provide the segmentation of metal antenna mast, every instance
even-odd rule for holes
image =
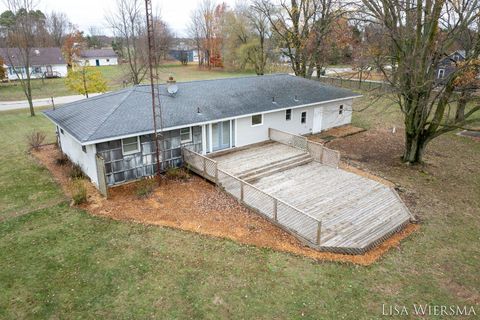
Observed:
[[[158,85],[155,85],[154,79],[159,77],[155,71],[154,75],[154,66],[156,67],[157,61],[155,51],[154,30],[153,13],[151,0],[145,0],[146,13],[147,27],[148,49],[148,57],[152,103],[153,125],[154,132],[153,135],[155,141],[156,157],[157,167],[156,174],[160,184],[161,174],[160,149],[160,145],[158,139],[158,129],[163,130],[162,116],[161,107],[159,96],[156,92],[158,89]],[[157,104],[155,99],[158,99]],[[160,125],[160,128],[157,126]],[[162,135],[163,133],[159,134]]]

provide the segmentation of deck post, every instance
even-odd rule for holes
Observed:
[[[277,205],[278,203],[276,198],[273,198],[273,217],[274,221],[277,221],[277,207],[278,207]]]
[[[317,237],[316,241],[317,245],[320,245],[321,233],[321,221],[318,221],[317,228]]]
[[[206,165],[206,158],[204,157],[202,157],[203,161],[203,172],[205,178],[207,176]]]
[[[215,163],[215,184],[218,185],[219,185],[218,174],[218,165],[219,164]]]
[[[242,180],[237,180],[240,181],[240,199],[243,203],[244,195],[244,185]]]

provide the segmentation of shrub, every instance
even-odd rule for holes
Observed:
[[[81,168],[78,164],[72,164],[70,168],[69,175],[70,178],[73,179],[80,179],[85,178],[85,176]]]
[[[190,178],[190,174],[189,173],[185,168],[180,168],[172,167],[166,170],[166,177],[171,180],[180,180],[184,181],[189,179]]]
[[[62,166],[66,165],[69,161],[68,157],[63,153],[61,153],[55,160],[55,164],[61,166]]]
[[[38,150],[41,145],[42,145],[46,138],[46,137],[45,133],[35,130],[34,130],[29,134],[27,136],[27,142],[30,148],[31,149]]]
[[[76,206],[77,205],[84,203],[87,201],[87,189],[85,185],[85,181],[82,179],[75,179],[72,183],[72,196],[73,202]]]
[[[146,198],[152,193],[155,188],[156,183],[156,179],[143,179],[137,183],[136,192],[137,197],[142,198]]]

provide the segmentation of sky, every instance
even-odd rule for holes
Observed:
[[[53,11],[57,11],[66,13],[70,20],[83,31],[87,32],[90,25],[104,30],[105,34],[111,35],[111,31],[105,23],[104,17],[115,5],[116,0],[37,0],[37,8],[46,13]],[[191,10],[196,7],[200,0],[152,0],[153,8],[160,8],[161,14],[163,18],[168,24],[177,36],[187,36],[187,27],[189,22]],[[219,3],[224,2],[231,6],[235,5],[236,0],[218,0]],[[0,13],[7,9],[4,3],[4,1],[0,0]]]

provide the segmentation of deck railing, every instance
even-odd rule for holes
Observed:
[[[273,128],[269,128],[269,139],[275,141],[297,148],[309,153],[313,159],[313,160],[332,167],[337,168],[339,164],[340,158],[340,154],[338,151],[330,149],[319,143],[309,140],[305,137],[286,132]]]
[[[217,162],[193,151],[186,148],[182,148],[183,159],[188,168],[219,186],[242,203],[257,212],[283,229],[309,244],[319,246],[321,241],[321,221],[299,209],[271,195],[219,168]]]

